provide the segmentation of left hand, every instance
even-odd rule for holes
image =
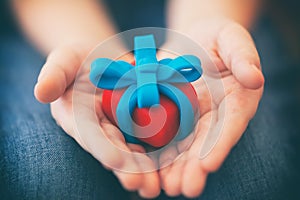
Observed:
[[[160,159],[161,166],[164,167],[160,171],[161,183],[163,188],[168,195],[175,196],[182,194],[188,197],[195,197],[199,195],[204,187],[208,173],[216,171],[221,165],[232,148],[239,141],[249,122],[256,112],[263,91],[264,79],[261,69],[259,57],[253,41],[248,31],[238,24],[231,20],[215,19],[208,19],[195,24],[188,35],[196,42],[205,48],[217,69],[212,71],[212,66],[202,60],[203,68],[204,72],[203,77],[194,84],[195,89],[198,95],[200,108],[200,118],[195,129],[195,137],[190,147],[185,152],[183,148],[185,141],[179,142],[179,144],[169,148],[161,154]],[[175,159],[181,153],[183,154],[176,161],[167,166],[165,164]],[[216,88],[216,83],[221,81],[224,89]]]
[[[124,188],[131,191],[137,191],[142,197],[151,198],[156,197],[160,192],[159,177],[157,171],[145,173],[154,167],[152,160],[143,154],[144,150],[140,145],[130,144],[126,143],[122,134],[106,117],[101,108],[101,90],[97,90],[95,95],[95,88],[89,80],[89,68],[81,67],[81,65],[90,50],[89,48],[83,48],[84,45],[73,44],[60,47],[52,51],[49,55],[45,63],[39,76],[38,82],[35,87],[35,96],[40,102],[47,103],[51,103],[51,112],[58,125],[69,135],[78,142],[78,144],[88,152],[104,166],[115,174]],[[124,56],[124,60],[131,62],[132,60],[131,56]],[[119,48],[116,45],[115,49]]]

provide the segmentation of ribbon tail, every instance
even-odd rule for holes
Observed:
[[[176,104],[179,109],[180,113],[180,124],[179,129],[175,138],[176,141],[182,140],[185,138],[193,131],[194,127],[195,120],[195,116],[192,105],[189,99],[188,98],[181,90],[174,86],[170,84],[166,83],[162,84],[159,84],[159,89],[161,93],[165,95],[172,100]]]
[[[171,61],[167,60],[163,60],[159,62],[162,66],[159,70],[159,76],[162,78],[159,78],[165,80],[168,82],[178,83],[183,82],[192,82],[200,78],[202,74],[201,62],[200,61],[196,56],[190,55],[183,55],[185,56],[180,56]],[[169,67],[169,70],[166,68]]]
[[[117,121],[118,125],[124,136],[126,141],[130,143],[138,143],[138,141],[134,136],[133,124],[132,115],[134,109],[136,105],[137,98],[136,91],[136,85],[131,85],[124,93],[121,98],[117,106],[116,113]]]
[[[99,88],[112,90],[115,89],[127,87],[129,85],[135,83],[136,79],[135,71],[133,66],[123,61],[114,61],[110,59],[106,58],[99,58],[95,60],[94,60],[91,65],[91,69],[89,77],[91,82],[97,87]]]

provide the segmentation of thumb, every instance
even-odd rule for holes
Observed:
[[[240,83],[244,85],[246,88],[253,89],[258,89],[264,85],[264,77],[261,71],[260,61],[259,56],[254,43],[251,36],[245,28],[240,25],[236,24],[231,24],[226,26],[220,32],[219,36],[217,40],[218,50],[220,56],[226,65]]]
[[[37,100],[43,103],[48,103],[54,101],[58,98],[64,93],[66,89],[73,81],[84,57],[86,54],[84,50],[76,50],[79,49],[84,49],[82,48],[76,48],[73,46],[66,46],[55,49],[51,52],[48,57],[39,75],[37,84],[35,86],[34,93]]]

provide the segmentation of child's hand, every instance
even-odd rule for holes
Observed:
[[[112,170],[126,189],[131,190],[138,190],[141,196],[146,197],[154,197],[158,195],[160,190],[159,176],[157,172],[143,173],[146,170],[145,167],[154,168],[154,164],[152,163],[151,159],[144,155],[139,155],[139,163],[134,155],[126,152],[143,152],[144,150],[141,146],[135,145],[127,145],[122,135],[119,130],[107,120],[101,110],[101,106],[97,106],[95,114],[94,104],[90,105],[87,102],[91,99],[95,99],[95,105],[100,105],[101,98],[99,94],[94,96],[94,87],[89,81],[88,77],[89,71],[85,72],[79,76],[77,82],[81,90],[76,90],[80,99],[74,102],[73,95],[74,80],[83,60],[88,52],[81,46],[73,46],[64,46],[53,51],[49,56],[39,76],[38,82],[35,87],[35,95],[38,100],[45,103],[51,103],[51,112],[57,123],[87,151],[93,155],[97,159],[106,167]],[[80,116],[76,116],[84,125],[85,132],[78,133],[73,111],[74,103],[81,112]],[[134,171],[137,173],[126,173],[126,171]],[[139,165],[141,163],[144,165]]]
[[[249,33],[243,27],[232,21],[222,20],[212,20],[196,23],[188,34],[196,42],[205,48],[210,57],[220,72],[220,74],[210,66],[208,62],[201,58],[204,70],[203,78],[194,84],[196,90],[198,94],[201,114],[196,131],[196,137],[189,149],[175,162],[161,170],[160,174],[162,186],[168,195],[173,196],[183,194],[188,197],[195,197],[199,195],[204,187],[208,173],[216,171],[220,166],[232,148],[238,141],[247,127],[249,120],[254,116],[263,91],[264,78],[261,71],[259,57],[254,44]],[[160,162],[163,164],[177,157],[182,151],[181,143],[177,147],[170,148],[161,155]],[[221,79],[224,89],[216,87]],[[209,152],[210,146],[214,146],[211,152]],[[200,154],[204,157],[200,159]],[[214,147],[215,140],[217,142]]]

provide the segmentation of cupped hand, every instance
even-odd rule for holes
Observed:
[[[145,150],[140,146],[126,143],[120,131],[106,118],[101,109],[101,91],[98,89],[95,95],[95,88],[90,82],[88,78],[89,70],[81,70],[81,74],[77,75],[83,61],[89,52],[89,48],[84,48],[80,45],[66,45],[56,49],[50,53],[40,73],[35,89],[35,96],[40,102],[47,103],[51,103],[51,112],[58,125],[60,125],[66,133],[76,140],[84,149],[90,153],[107,168],[112,170],[120,181],[123,187],[131,191],[137,190],[142,197],[156,197],[160,192],[160,185],[158,171],[143,173],[149,168],[154,168],[154,163],[146,155],[142,154]],[[78,128],[78,121],[84,125],[84,132]],[[80,114],[74,113],[75,105]],[[125,56],[124,60],[132,58],[129,56]],[[77,89],[74,88],[76,78]],[[90,104],[92,98],[95,104]],[[73,98],[75,94],[77,98]]]
[[[206,58],[202,59],[202,65],[204,73],[201,79],[193,84],[198,95],[200,110],[200,118],[195,128],[192,144],[186,149],[186,141],[190,141],[190,137],[161,153],[160,160],[161,167],[160,174],[162,187],[168,195],[175,196],[182,194],[188,197],[196,197],[201,193],[205,185],[206,179],[208,174],[217,170],[231,150],[241,137],[251,119],[254,115],[256,111],[263,91],[264,79],[260,66],[260,60],[255,45],[248,31],[240,25],[230,20],[213,19],[203,21],[193,25],[187,33],[189,37],[204,48],[210,59],[208,62]],[[172,46],[172,40],[169,40],[165,48]],[[160,53],[163,58],[165,53]]]

